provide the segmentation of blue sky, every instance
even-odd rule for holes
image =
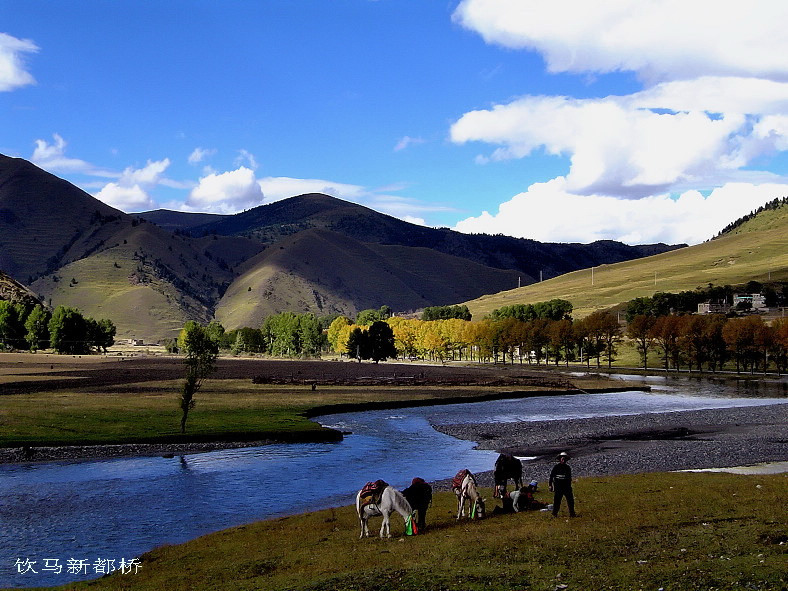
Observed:
[[[788,4],[780,0],[753,2],[659,0],[646,5],[618,0],[547,2],[504,0],[441,0],[97,1],[0,0],[0,153],[28,159],[127,213],[159,208],[231,213],[305,192],[322,191],[416,223],[474,232],[502,233],[548,241],[700,242],[767,200],[788,195],[788,42],[782,30],[788,22]]]

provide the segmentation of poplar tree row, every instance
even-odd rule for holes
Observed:
[[[779,374],[788,371],[788,318],[778,318],[768,325],[759,314],[730,318],[723,315],[673,315],[653,316],[640,314],[633,317],[627,328],[627,334],[636,344],[644,369],[647,369],[648,353],[652,351],[659,352],[664,370],[685,368],[691,371],[720,371],[726,365],[735,365],[736,371],[765,371],[773,367]]]

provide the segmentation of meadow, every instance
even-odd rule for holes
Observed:
[[[120,357],[106,356],[68,356],[16,353],[0,355],[0,448],[139,443],[239,442],[269,440],[288,441],[335,440],[339,434],[308,419],[317,411],[328,412],[332,407],[347,410],[384,405],[391,407],[480,399],[491,396],[523,395],[580,388],[585,391],[624,386],[601,377],[566,377],[553,371],[522,366],[476,366],[444,367],[435,365],[314,361],[290,361],[244,358],[219,358],[218,369],[196,394],[196,407],[190,413],[185,436],[180,433],[179,399],[184,370],[182,358],[161,356]]]
[[[713,473],[658,473],[576,480],[574,487],[579,517],[568,519],[565,506],[557,519],[544,512],[497,515],[474,521],[456,521],[456,500],[451,492],[438,493],[428,514],[426,534],[407,538],[399,515],[392,516],[392,539],[378,539],[379,519],[371,521],[376,537],[359,540],[358,522],[352,505],[249,524],[211,534],[181,545],[162,547],[140,556],[142,566],[136,574],[115,574],[95,581],[63,587],[68,589],[203,590],[264,590],[447,591],[452,590],[553,591],[557,589],[685,591],[689,590],[786,589],[788,530],[784,510],[788,475],[748,476]],[[548,502],[550,495],[545,490],[536,497]]]

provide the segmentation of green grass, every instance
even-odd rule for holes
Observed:
[[[322,386],[313,392],[309,385],[254,385],[247,379],[207,380],[195,397],[196,406],[189,414],[186,436],[181,435],[179,401],[181,380],[135,383],[101,387],[87,387],[0,396],[0,447],[64,445],[82,445],[137,442],[164,443],[187,441],[245,441],[262,439],[295,440],[332,439],[337,433],[305,418],[309,409],[340,404],[391,403],[406,404],[410,401],[433,400],[450,397],[466,397],[471,400],[481,395],[507,389],[502,388],[422,386],[416,389],[409,387],[362,387]],[[583,389],[611,387],[609,380],[590,378],[571,378]],[[3,383],[23,382],[27,376],[7,373]]]
[[[204,536],[184,544],[159,548],[143,555],[141,571],[67,587],[77,589],[124,589],[257,590],[274,589],[383,591],[390,590],[434,591],[505,590],[554,591],[559,588],[590,590],[613,589],[694,590],[785,589],[788,530],[784,510],[787,475],[751,476],[720,474],[671,473],[578,479],[574,486],[580,518],[567,520],[565,507],[557,520],[542,512],[496,516],[472,523],[455,521],[456,503],[451,493],[438,494],[428,515],[429,531],[424,535],[404,539],[402,519],[396,515],[392,519],[393,540],[359,539],[355,512],[350,506],[249,524]],[[377,475],[342,475],[359,481]],[[371,523],[375,532],[379,527],[379,518]],[[536,495],[548,501],[549,492]]]
[[[34,393],[0,397],[0,447],[16,447],[24,445],[63,445],[115,443],[220,440],[248,440],[259,437],[288,437],[328,435],[328,431],[302,415],[315,402],[304,402],[299,394],[285,387],[255,390],[247,380],[208,381],[196,397],[197,405],[190,413],[185,438],[180,433],[179,382],[137,385],[131,384],[116,392],[81,390]]]
[[[520,303],[532,303],[558,298],[567,299],[573,303],[575,318],[581,318],[596,310],[614,307],[637,297],[650,296],[657,291],[676,292],[714,285],[731,285],[742,284],[750,280],[765,281],[788,281],[788,205],[774,211],[767,211],[742,226],[735,232],[706,243],[641,259],[597,267],[588,269],[573,272],[539,283],[482,297],[466,303],[475,318],[480,319],[499,307]]]

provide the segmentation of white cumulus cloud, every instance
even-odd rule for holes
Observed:
[[[24,86],[35,84],[35,78],[27,71],[22,54],[38,52],[38,48],[32,40],[19,39],[5,33],[0,33],[0,91],[11,91]]]
[[[231,214],[257,206],[263,202],[264,196],[260,184],[255,177],[254,171],[242,166],[235,170],[222,173],[213,173],[201,178],[198,184],[191,192],[186,202],[187,208],[194,211],[227,214]]]
[[[155,203],[145,189],[138,185],[125,186],[115,182],[111,182],[106,185],[94,196],[101,201],[124,212],[139,212],[149,210],[155,208]]]
[[[788,18],[788,4],[782,0],[650,0],[646,3],[627,0],[563,0],[557,3],[538,0],[463,0],[455,11],[454,20],[463,26],[480,34],[486,41],[510,48],[535,50],[542,54],[551,72],[595,72],[632,71],[645,80],[670,80],[694,78],[703,75],[748,76],[788,81],[788,37],[783,33]]]
[[[162,176],[164,172],[170,165],[170,160],[166,158],[159,161],[148,161],[145,167],[137,168],[127,167],[116,182],[107,183],[94,197],[109,205],[126,212],[140,212],[155,208],[156,204],[149,191],[163,181]]]
[[[563,176],[544,183],[536,183],[500,206],[494,215],[486,211],[480,215],[460,221],[454,229],[467,233],[499,233],[549,242],[577,242],[586,243],[603,239],[611,239],[633,244],[664,242],[671,244],[683,243],[696,244],[712,237],[730,222],[756,209],[768,201],[788,195],[788,184],[771,183],[753,184],[732,182],[715,189],[706,198],[696,190],[687,190],[674,199],[665,194],[654,195],[638,200],[623,200],[605,195],[577,195],[567,190],[567,182]]]
[[[705,79],[694,83],[666,84],[632,95],[585,99],[566,97],[527,96],[507,104],[466,113],[450,128],[451,139],[457,143],[480,141],[501,146],[480,161],[524,158],[540,147],[548,153],[570,156],[571,165],[566,179],[570,190],[583,194],[605,194],[624,197],[643,197],[664,191],[676,184],[696,182],[702,187],[713,186],[717,176],[748,165],[757,157],[785,148],[788,137],[784,113],[788,108],[788,84],[749,80]],[[693,90],[732,88],[727,98],[714,98],[704,110]],[[768,90],[768,95],[747,94],[756,89]]]
[[[501,205],[497,214],[485,212],[456,225],[463,231],[508,233],[542,240],[581,241],[611,238],[631,243],[660,241],[697,243],[708,238],[730,222],[774,198],[785,196],[788,178],[767,170],[752,170],[788,148],[788,37],[781,32],[788,19],[788,3],[781,0],[746,1],[730,0],[652,0],[645,2],[618,0],[544,2],[535,0],[462,0],[453,15],[454,21],[482,36],[488,43],[541,53],[550,72],[599,75],[614,72],[634,72],[645,86],[632,94],[597,97],[525,96],[464,114],[451,126],[450,137],[456,143],[483,142],[493,147],[475,158],[481,164],[529,157],[537,151],[567,157],[570,165],[565,175],[533,186]]]

